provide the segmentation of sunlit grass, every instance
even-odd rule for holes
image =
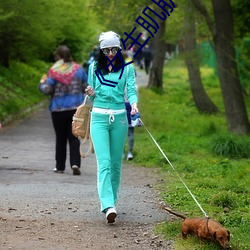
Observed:
[[[250,249],[249,237],[246,237],[246,232],[249,232],[250,218],[249,212],[250,164],[249,154],[247,154],[247,145],[250,145],[250,137],[232,136],[228,134],[221,92],[219,82],[212,69],[206,68],[201,69],[203,83],[209,96],[219,109],[220,113],[216,115],[201,115],[197,110],[193,101],[188,81],[187,71],[182,61],[177,60],[168,62],[164,70],[164,94],[159,94],[143,87],[139,90],[140,100],[139,107],[142,119],[144,123],[172,164],[175,170],[170,166],[150,137],[144,127],[135,128],[135,156],[133,163],[139,166],[157,167],[161,172],[164,183],[156,187],[160,190],[163,201],[174,209],[185,213],[191,217],[202,217],[203,214],[178,177],[183,179],[207,214],[214,219],[220,222],[231,231],[231,242],[233,249]],[[157,232],[162,233],[168,238],[176,239],[175,245],[176,249],[218,249],[215,244],[207,244],[200,248],[200,243],[195,239],[190,244],[177,237],[180,232],[177,228],[180,223],[179,219],[175,222],[164,223],[156,227]],[[223,144],[224,138],[228,139],[233,138],[233,143]],[[236,152],[239,157],[232,157]],[[224,151],[229,154],[219,154]]]
[[[0,122],[2,122],[10,115],[18,117],[20,114],[20,112],[28,108],[32,107],[40,102],[45,98],[38,90],[38,85],[41,77],[48,69],[48,65],[42,62],[36,61],[31,64],[31,66],[20,62],[11,62],[10,68],[7,69],[3,67],[0,67]]]
[[[214,219],[220,222],[231,231],[232,250],[243,250],[250,249],[249,237],[250,227],[250,215],[249,210],[250,198],[249,194],[250,184],[250,161],[247,148],[250,144],[250,138],[228,135],[219,81],[212,69],[204,67],[200,69],[204,86],[209,96],[219,109],[220,113],[216,115],[200,115],[195,106],[190,89],[186,67],[182,60],[172,60],[164,67],[164,90],[161,95],[151,90],[143,88],[139,90],[140,100],[139,107],[142,119],[144,123],[169,159],[174,169],[169,165],[148,134],[144,127],[135,128],[134,164],[139,166],[156,167],[160,172],[164,183],[154,187],[160,190],[162,200],[175,210],[179,210],[191,217],[202,217],[202,213],[178,177],[183,179],[207,214]],[[34,62],[32,67],[19,63],[12,63],[10,71],[0,67],[0,122],[11,113],[16,113],[41,101],[45,98],[38,90],[38,83],[42,74],[47,71],[48,65],[41,62]],[[194,238],[185,242],[177,236],[180,235],[180,220],[173,222],[163,223],[156,227],[156,232],[164,234],[166,238],[175,239],[175,248],[179,250],[184,249],[218,249],[214,244],[206,244],[201,248],[198,240]],[[246,98],[246,106],[250,114],[250,98]],[[234,141],[226,144],[229,139]],[[232,157],[236,152],[238,157]]]

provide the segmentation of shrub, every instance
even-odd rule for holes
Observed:
[[[249,141],[247,142],[248,138],[242,138],[238,136],[234,135],[229,135],[223,136],[223,135],[213,139],[211,145],[211,150],[213,154],[217,155],[234,159],[245,158],[249,158],[250,154],[250,150]]]
[[[222,193],[215,194],[212,198],[210,202],[213,205],[217,206],[217,207],[233,209],[234,208],[237,206],[235,199],[232,194],[230,194],[227,192],[220,192]]]

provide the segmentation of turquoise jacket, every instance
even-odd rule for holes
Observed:
[[[108,74],[102,76],[107,80],[113,81],[119,83],[114,87],[108,86],[101,83],[95,73],[96,67],[96,63],[94,62],[89,66],[88,77],[88,84],[95,89],[95,97],[90,97],[93,101],[93,107],[118,110],[119,109],[125,109],[124,96],[125,90],[126,88],[126,94],[130,104],[137,103],[138,101],[135,80],[135,73],[133,65],[127,65],[124,69],[123,75],[119,80],[121,69],[116,72],[112,71]]]

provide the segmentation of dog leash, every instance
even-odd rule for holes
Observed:
[[[164,157],[175,172],[187,190],[191,196],[198,206],[205,216],[205,217],[209,218],[209,217],[203,209],[197,200],[188,187],[178,173],[176,169],[165,154],[161,148],[152,135],[145,125],[141,119],[142,118],[139,118],[141,122],[150,136],[153,141],[156,145]]]

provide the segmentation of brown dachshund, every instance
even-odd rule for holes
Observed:
[[[222,226],[219,222],[212,220],[209,218],[187,218],[187,217],[183,215],[173,211],[165,207],[162,208],[164,209],[170,213],[183,219],[183,222],[181,227],[182,235],[184,239],[187,239],[187,235],[190,234],[196,235],[201,241],[207,240],[210,241],[215,241],[219,243],[224,249],[231,249],[229,242],[230,238],[230,233],[227,229],[222,227]]]

